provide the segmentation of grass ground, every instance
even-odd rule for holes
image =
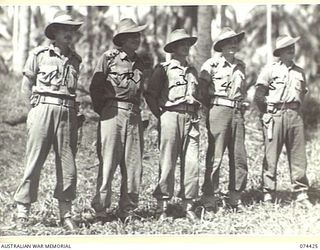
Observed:
[[[247,190],[244,195],[246,206],[243,212],[238,213],[222,208],[215,213],[202,214],[200,209],[196,209],[201,220],[193,223],[182,217],[181,209],[177,198],[172,199],[171,210],[172,214],[175,218],[160,222],[155,217],[156,200],[151,196],[158,177],[158,163],[157,132],[152,125],[145,132],[145,150],[143,162],[144,167],[138,212],[139,218],[123,222],[116,218],[112,221],[101,225],[97,223],[90,223],[87,218],[91,211],[90,202],[95,192],[98,167],[95,142],[97,125],[95,121],[89,120],[84,123],[76,161],[78,169],[78,186],[77,197],[74,201],[75,218],[79,224],[80,228],[76,233],[82,235],[104,235],[127,234],[133,235],[168,234],[196,234],[287,235],[320,235],[320,229],[320,157],[320,133],[316,131],[308,131],[307,151],[308,163],[308,170],[307,174],[311,185],[309,195],[314,206],[308,210],[295,206],[290,190],[290,183],[288,166],[285,151],[280,157],[278,173],[278,183],[277,202],[275,206],[261,204],[262,195],[259,190],[261,181],[261,166],[263,154],[263,143],[257,115],[253,110],[246,113],[246,146],[248,154],[249,172]],[[57,201],[52,198],[55,180],[54,154],[50,153],[42,171],[38,200],[32,207],[30,225],[23,230],[16,230],[11,228],[12,222],[15,218],[15,205],[13,201],[13,196],[24,170],[23,163],[26,139],[26,127],[25,122],[12,127],[4,122],[6,119],[21,115],[25,111],[20,98],[18,88],[20,82],[19,78],[1,76],[0,80],[3,87],[0,96],[0,197],[0,236],[11,235],[63,235],[68,233],[59,227]],[[206,145],[206,130],[202,125],[201,132],[200,167],[201,171],[200,185],[203,181]],[[119,196],[120,174],[119,169],[115,174],[113,188],[112,209],[116,208]],[[226,156],[221,175],[222,192],[226,193],[228,180]],[[179,176],[178,165],[176,186],[178,191]],[[151,125],[155,123],[153,119]]]

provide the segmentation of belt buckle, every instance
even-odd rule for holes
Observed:
[[[238,109],[240,108],[240,102],[236,101],[234,101],[234,107]]]
[[[128,109],[132,111],[133,111],[134,105],[133,104],[128,102]]]

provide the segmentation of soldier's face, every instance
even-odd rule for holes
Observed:
[[[189,55],[189,51],[191,46],[189,42],[186,40],[181,40],[183,41],[176,42],[174,49],[175,52],[174,52],[176,55],[185,57]]]
[[[229,39],[223,43],[222,47],[221,45],[222,54],[234,54],[239,51],[239,43],[237,39],[238,38],[231,38],[233,39]]]
[[[73,37],[75,36],[75,32],[76,32],[73,26],[63,25],[59,26],[58,25],[55,29],[55,39],[56,43],[67,45],[68,45],[73,42]]]
[[[136,32],[138,33],[130,33],[126,34],[123,38],[123,42],[122,47],[125,47],[131,50],[132,51],[134,51],[138,49],[140,45],[141,40],[141,36],[140,33]]]
[[[295,45],[293,44],[289,46],[284,48],[279,51],[279,56],[282,61],[290,61],[294,59],[295,53]]]

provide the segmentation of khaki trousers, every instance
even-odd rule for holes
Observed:
[[[234,192],[241,192],[245,189],[247,181],[247,175],[248,171],[245,144],[244,145],[245,135],[245,131],[243,115],[239,109],[222,106],[217,106],[213,105],[209,112],[207,128],[208,126],[208,147],[206,159],[206,167],[204,184],[202,188],[204,195],[212,195],[220,193],[219,181],[220,169],[222,162],[224,153],[227,147],[228,149],[229,163],[229,191]]]
[[[160,118],[160,163],[159,180],[156,188],[153,194],[156,199],[160,200],[167,199],[171,199],[174,193],[175,175],[175,169],[178,157],[180,155],[180,168],[181,172],[180,179],[180,191],[178,196],[183,199],[194,199],[198,197],[199,183],[199,122],[195,113],[191,113],[175,111],[165,111]]]
[[[41,170],[52,145],[55,153],[56,173],[57,183],[54,192],[54,197],[62,201],[70,201],[76,198],[76,182],[77,180],[75,159],[77,143],[77,122],[75,109],[51,104],[43,104],[41,103],[30,110],[27,120],[28,135],[26,149],[26,166],[23,177],[14,197],[14,200],[20,203],[28,204],[36,201],[38,192],[40,175]],[[51,178],[50,176],[45,178]]]
[[[286,147],[292,186],[293,192],[302,192],[308,190],[308,181],[306,175],[307,162],[305,146],[304,127],[302,118],[300,112],[295,110],[288,109],[277,111],[277,113],[272,115],[273,117],[274,124],[272,136],[272,140],[267,139],[267,128],[264,127],[265,154],[263,162],[263,192],[272,192],[276,190],[277,177],[276,175],[278,160],[284,144]]]
[[[138,197],[142,174],[142,163],[143,141],[142,124],[140,114],[134,112],[130,110],[126,110],[115,107],[106,106],[102,111],[99,124],[97,145],[98,157],[100,162],[97,180],[97,185],[96,194],[93,199],[91,204],[96,212],[102,212],[111,205],[112,187],[112,183],[117,166],[120,165],[120,169],[122,177],[120,195],[119,208],[124,211],[132,210],[138,206]]]

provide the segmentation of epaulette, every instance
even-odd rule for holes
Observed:
[[[163,62],[158,65],[160,66],[161,65],[167,73],[168,69],[168,68],[171,62],[169,61],[165,62]]]
[[[211,67],[217,67],[219,63],[219,61],[221,58],[221,57],[215,54],[212,58],[208,59],[208,61]]]
[[[296,69],[298,70],[304,72],[304,69],[301,67],[295,64],[294,63],[294,67],[298,68]]]
[[[112,59],[116,57],[116,56],[120,54],[120,51],[117,49],[111,49],[109,50],[104,53],[107,58],[108,59]]]
[[[159,64],[162,65],[164,67],[168,67],[170,65],[170,61],[166,61],[168,62],[163,62]]]
[[[241,60],[239,59],[235,59],[237,60],[237,64],[245,69],[246,68],[246,64]]]
[[[49,47],[41,46],[37,46],[39,47],[34,48],[32,52],[34,54],[37,56],[41,53],[45,51],[49,50]]]

